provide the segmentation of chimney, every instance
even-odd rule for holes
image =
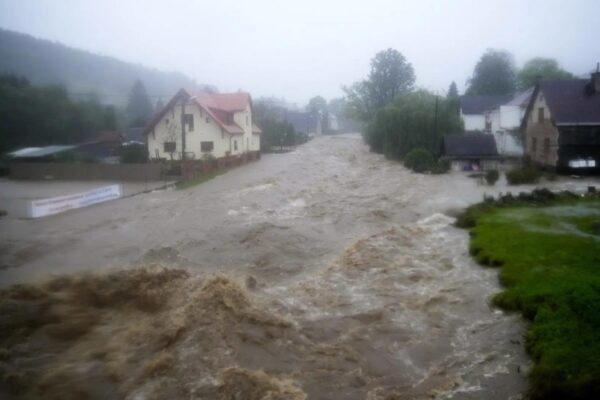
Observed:
[[[596,71],[591,74],[591,80],[592,88],[594,89],[595,93],[599,93],[600,95],[600,61],[598,64],[597,62],[597,67]]]

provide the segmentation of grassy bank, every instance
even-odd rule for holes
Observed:
[[[505,289],[494,297],[493,302],[502,308],[521,312],[531,323],[526,339],[527,349],[535,363],[530,375],[530,396],[536,399],[583,399],[600,398],[600,234],[598,224],[600,220],[600,198],[577,199],[569,194],[555,197],[550,194],[546,196],[483,203],[467,210],[458,220],[458,224],[471,228],[471,253],[480,264],[501,267],[500,280]]]

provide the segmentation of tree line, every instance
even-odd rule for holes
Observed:
[[[108,130],[123,130],[130,126],[144,126],[153,113],[153,107],[141,81],[136,81],[131,91],[127,108],[118,109],[111,105],[103,105],[93,93],[83,99],[76,101],[71,98],[63,85],[33,86],[28,79],[15,75],[0,75],[0,154],[24,147],[36,147],[48,145],[62,145],[75,144],[93,140],[99,131]]]

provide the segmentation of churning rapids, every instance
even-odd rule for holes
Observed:
[[[468,256],[468,233],[453,227],[452,211],[479,200],[489,189],[460,174],[433,176],[412,174],[400,165],[368,152],[358,135],[319,137],[291,153],[265,156],[260,161],[236,169],[196,187],[182,191],[169,190],[145,194],[41,220],[4,220],[2,228],[1,280],[4,286],[60,274],[128,268],[109,278],[64,278],[39,286],[34,293],[12,295],[11,302],[38,299],[51,309],[53,301],[62,303],[50,325],[97,310],[84,331],[65,345],[64,337],[44,325],[54,339],[45,342],[33,333],[30,340],[41,347],[60,342],[50,361],[35,375],[47,393],[60,393],[66,382],[96,399],[106,395],[131,399],[175,398],[272,399],[518,399],[525,392],[528,361],[523,349],[524,326],[519,317],[489,307],[490,297],[499,290],[497,271],[478,267]],[[129,292],[127,305],[117,291],[147,290],[143,295]],[[178,271],[141,270],[151,265],[162,265]],[[35,369],[35,361],[22,359],[21,364]],[[98,292],[104,288],[115,291],[113,297]],[[77,304],[64,303],[77,294]]]

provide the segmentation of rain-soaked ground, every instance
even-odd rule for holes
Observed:
[[[526,327],[518,315],[506,314],[489,306],[489,297],[498,291],[497,271],[476,266],[468,254],[468,233],[453,227],[453,211],[480,200],[483,194],[508,190],[501,184],[492,189],[460,174],[433,176],[412,174],[398,164],[368,152],[357,134],[318,138],[291,153],[264,156],[262,160],[231,171],[197,187],[182,191],[159,191],[39,220],[3,219],[0,223],[0,278],[3,286],[78,271],[101,271],[156,263],[184,269],[192,275],[172,285],[165,280],[164,306],[159,315],[111,313],[102,318],[106,326],[126,326],[144,326],[155,331],[185,325],[168,342],[168,368],[147,378],[117,378],[113,388],[102,379],[102,394],[116,392],[132,399],[156,398],[297,399],[391,399],[395,398],[518,399],[525,391],[528,362],[522,338]],[[84,348],[121,336],[105,327],[83,336],[78,345]],[[133,342],[125,339],[101,354],[128,354],[125,343]],[[569,189],[586,186],[584,181],[552,183]],[[255,392],[257,388],[277,387],[270,398]],[[117,370],[134,368],[120,358]],[[64,283],[46,290],[72,290]]]

